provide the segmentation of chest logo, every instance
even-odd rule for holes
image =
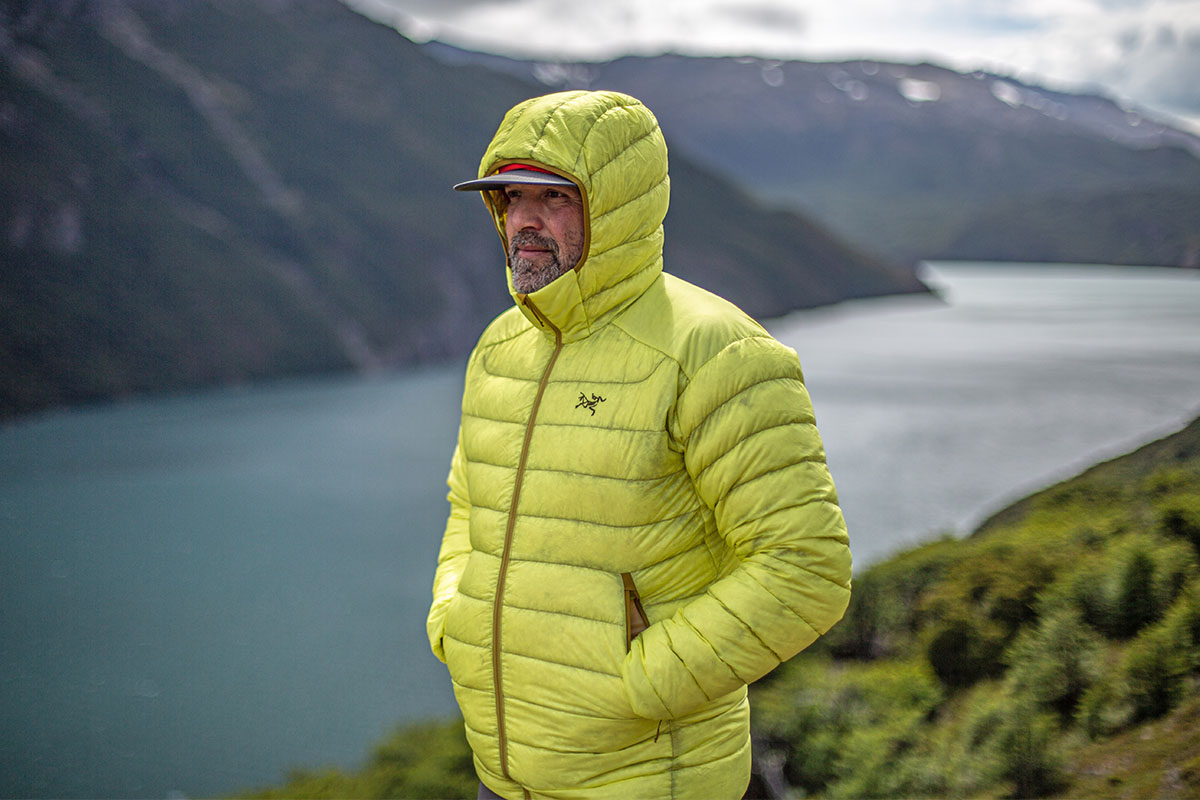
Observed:
[[[590,411],[591,415],[595,417],[596,407],[599,403],[605,402],[605,398],[593,393],[589,399],[587,395],[581,392],[579,397],[579,401],[574,408],[583,408]]]

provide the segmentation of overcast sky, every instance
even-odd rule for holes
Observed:
[[[926,60],[963,71],[980,68],[1058,89],[1094,89],[1149,110],[1183,118],[1200,133],[1200,0],[608,0],[599,3],[564,0],[345,0],[348,4],[393,25],[414,41],[437,39],[468,48],[518,57],[602,60],[626,54],[653,55],[668,51],[697,55],[748,55],[787,59],[871,58],[900,61]]]

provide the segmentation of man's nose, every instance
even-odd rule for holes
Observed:
[[[519,203],[510,206],[508,213],[515,228],[519,230],[526,229],[540,230],[543,226],[542,216],[534,204]]]

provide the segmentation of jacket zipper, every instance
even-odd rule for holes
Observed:
[[[534,426],[545,389],[563,345],[561,331],[544,317],[532,303],[526,303],[539,320],[554,333],[555,339],[554,349],[541,378],[527,424],[518,464],[506,527],[502,555],[493,608],[493,621],[492,663],[500,764],[504,778],[511,780],[507,757],[507,744],[502,683],[501,644],[501,623],[503,598],[520,493]]]

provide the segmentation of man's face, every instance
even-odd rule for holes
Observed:
[[[505,225],[514,288],[521,293],[531,293],[545,286],[575,266],[582,256],[584,237],[584,218],[581,192],[574,186],[538,186],[511,184],[504,189],[508,202]]]

